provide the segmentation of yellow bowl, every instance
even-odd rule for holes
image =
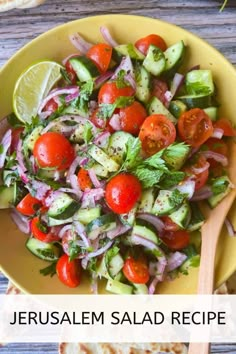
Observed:
[[[203,68],[212,70],[222,108],[220,108],[222,115],[236,122],[234,95],[236,84],[236,72],[232,65],[216,50],[204,41],[183,29],[161,21],[149,18],[125,15],[106,15],[82,19],[68,23],[51,30],[32,41],[13,56],[0,72],[1,91],[0,96],[0,116],[3,117],[12,111],[12,92],[17,78],[24,69],[37,60],[50,59],[60,61],[68,55],[76,51],[67,37],[77,31],[89,41],[97,42],[102,40],[99,28],[103,25],[108,27],[116,40],[121,43],[133,42],[139,38],[151,33],[158,33],[166,39],[168,46],[181,39],[182,39],[188,47],[187,55],[185,61],[188,67],[198,64]],[[29,293],[60,294],[90,293],[88,278],[84,277],[81,287],[74,289],[67,288],[59,282],[56,276],[52,278],[42,276],[38,270],[44,267],[45,263],[31,254],[25,247],[26,236],[20,233],[11,220],[8,211],[0,211],[1,228],[0,265],[4,273],[22,290]],[[218,246],[216,265],[216,287],[228,278],[236,268],[236,240],[229,237],[224,228]],[[177,280],[163,284],[158,289],[161,293],[186,294],[196,292],[198,270],[194,269],[186,276],[182,276]],[[235,204],[231,211],[231,218],[236,221]]]

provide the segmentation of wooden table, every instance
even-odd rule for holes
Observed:
[[[4,13],[0,13],[0,66],[4,64],[18,49],[40,34],[60,24],[83,17],[94,15],[114,13],[118,13],[142,15],[161,19],[181,26],[205,39],[220,51],[236,66],[236,4],[235,0],[229,0],[227,6],[221,14],[219,10],[223,0],[190,0],[186,1],[178,0],[170,0],[166,1],[154,0],[99,0],[95,1],[91,0],[48,0],[45,4],[37,8],[25,10],[15,10]],[[57,353],[57,344],[10,344],[0,349],[0,353],[5,354],[18,354],[22,353],[27,354]],[[236,354],[236,344],[221,345],[212,345],[212,353],[221,353]],[[7,283],[7,279],[0,275],[0,292],[4,293]]]

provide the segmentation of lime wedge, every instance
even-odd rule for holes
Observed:
[[[34,64],[27,69],[21,74],[16,83],[13,94],[13,109],[18,119],[24,122],[30,123],[33,117],[37,115],[38,109],[42,101],[47,95],[52,88],[59,79],[61,79],[61,75],[60,71],[62,66],[55,62],[51,61],[42,61]]]

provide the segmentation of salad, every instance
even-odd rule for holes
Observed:
[[[140,39],[134,44],[118,44],[111,36],[107,28],[102,27],[101,31],[106,43],[91,44],[75,33],[70,39],[79,52],[68,57],[63,61],[57,83],[40,99],[36,100],[28,120],[14,107],[14,112],[7,117],[10,127],[3,137],[0,147],[0,166],[2,174],[2,184],[0,188],[0,209],[11,208],[11,215],[20,230],[27,235],[26,248],[35,256],[45,260],[45,267],[39,271],[44,275],[56,275],[68,287],[78,287],[84,276],[91,278],[91,288],[96,294],[98,283],[102,277],[107,280],[106,291],[118,294],[154,294],[158,283],[173,279],[181,273],[188,274],[189,268],[199,266],[201,241],[200,230],[205,220],[199,207],[199,201],[206,200],[213,209],[229,192],[233,187],[227,175],[228,153],[227,139],[236,136],[236,131],[228,120],[220,116],[212,72],[199,66],[186,69],[186,46],[182,40],[168,47],[164,39],[155,33]],[[53,65],[51,61],[32,64],[32,71],[41,65]],[[229,232],[234,233],[231,223],[227,221]]]

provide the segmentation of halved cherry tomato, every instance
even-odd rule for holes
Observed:
[[[104,129],[112,133],[114,132],[114,129],[110,126],[109,121],[109,119],[106,120],[106,119],[100,117],[99,114],[99,108],[93,112],[91,117],[90,119],[91,121],[97,128]]]
[[[39,217],[34,217],[31,222],[31,232],[34,237],[39,240],[43,242],[48,243],[52,242],[57,241],[60,239],[58,235],[51,232],[51,228],[48,227],[43,225],[40,220]],[[45,231],[43,230],[41,229],[45,229]]]
[[[220,119],[214,123],[214,128],[219,128],[223,130],[224,132],[224,136],[235,137],[236,135],[236,130],[234,127],[233,129],[232,123],[228,120],[224,118],[222,118]]]
[[[48,111],[52,113],[56,111],[58,108],[58,104],[55,100],[54,98],[51,98],[46,104],[43,110],[46,112]]]
[[[78,182],[81,189],[83,192],[86,189],[91,189],[92,187],[92,182],[89,175],[88,171],[82,168],[81,168],[78,173],[77,175],[78,179]]]
[[[18,211],[24,215],[29,216],[31,216],[35,214],[38,209],[42,206],[41,201],[40,201],[34,197],[29,193],[18,203],[18,204],[16,207],[17,211]]]
[[[111,104],[115,103],[116,99],[121,96],[130,97],[128,96],[133,96],[135,93],[134,89],[130,86],[121,87],[117,87],[117,85],[115,81],[111,82],[107,82],[100,88],[98,96],[98,103],[100,104],[104,103],[107,104]]]
[[[56,269],[58,277],[63,284],[67,286],[72,288],[76,287],[80,284],[81,278],[81,268],[80,261],[76,259],[69,261],[69,256],[65,254],[59,258],[59,259],[56,266]]]
[[[156,153],[162,149],[168,146],[174,142],[176,137],[176,132],[174,124],[165,116],[161,114],[154,114],[146,118],[140,130],[139,137],[142,143],[142,148],[147,155],[150,156]]]
[[[70,166],[75,156],[75,153],[73,147],[70,143],[64,136],[59,133],[53,132],[47,132],[39,137],[36,141],[35,146],[34,144],[33,154],[39,165],[41,167],[57,168],[59,170],[64,170]]]
[[[73,68],[72,65],[71,65],[69,60],[67,60],[65,64],[65,68],[69,78],[72,84],[76,84],[77,80],[77,76],[76,73]],[[76,54],[75,56],[77,56]]]
[[[198,147],[202,145],[207,139],[209,139],[213,132],[213,127],[212,122],[208,115],[202,109],[198,108],[194,108],[182,114],[178,120],[178,132],[181,139],[190,145],[194,147]]]
[[[147,116],[146,110],[145,109],[142,104],[136,101],[131,104],[131,105],[124,108],[121,108],[119,113],[120,117],[120,121],[121,129],[126,132],[130,133],[134,135],[138,135],[141,126]]]
[[[142,284],[146,284],[149,280],[150,277],[148,268],[147,263],[143,260],[139,259],[137,260],[132,257],[128,257],[125,262],[122,270],[126,278],[133,283]]]
[[[86,54],[86,56],[92,60],[96,65],[101,72],[106,72],[109,66],[111,60],[112,52],[112,48],[110,45],[103,43],[98,43],[100,44],[96,44],[90,48]]]
[[[164,230],[167,231],[175,231],[179,230],[180,226],[175,223],[174,223],[170,217],[166,216],[162,216],[161,219],[164,223]]]
[[[206,183],[208,179],[209,175],[209,167],[206,166],[207,162],[207,161],[204,156],[199,155],[197,161],[192,165],[185,167],[184,170],[187,174],[193,175],[195,180],[195,190],[198,190],[203,187]],[[195,173],[197,172],[193,169],[201,169],[205,167],[207,167],[205,170],[199,173]]]
[[[108,183],[106,187],[105,194],[105,198],[108,205],[114,212],[118,214],[127,213],[131,210],[140,197],[142,189],[140,181],[134,175],[127,173],[123,173],[117,175],[111,179]]]
[[[168,87],[165,81],[160,80],[155,78],[152,83],[152,90],[151,95],[156,97],[164,104],[166,104],[167,101],[165,97],[165,93],[168,89]]]
[[[227,157],[228,157],[228,148],[227,144],[221,139],[211,138],[204,143],[208,148],[208,150],[218,153]],[[213,159],[208,159],[208,161],[210,164],[211,168],[216,167],[220,164],[219,163]]]
[[[15,151],[16,151],[19,141],[21,133],[25,130],[24,129],[23,127],[18,127],[20,128],[12,129],[12,139],[10,148],[10,152],[11,154]]]
[[[180,250],[188,246],[190,241],[190,237],[188,232],[184,230],[180,230],[176,231],[173,231],[165,232],[163,236],[162,235],[162,240],[170,249],[175,250]]]
[[[150,45],[154,45],[164,51],[168,48],[167,47],[166,43],[162,37],[156,34],[151,34],[147,36],[136,41],[135,46],[137,49],[145,55],[147,54],[148,50]]]

